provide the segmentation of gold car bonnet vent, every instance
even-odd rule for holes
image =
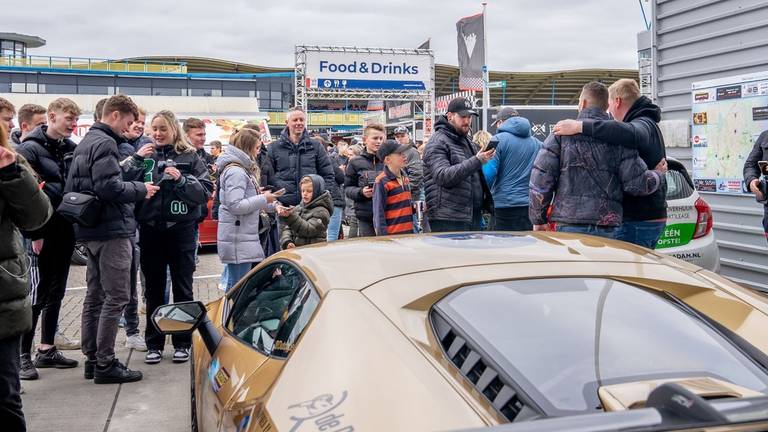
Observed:
[[[448,322],[438,315],[433,315],[433,321],[438,338],[446,356],[459,370],[464,377],[473,384],[478,391],[503,415],[511,422],[517,419],[535,418],[537,414],[526,405],[520,395],[494,368],[489,362],[484,360],[483,355],[477,350],[472,348],[464,338],[453,330]]]
[[[718,379],[709,377],[697,377],[693,378],[649,380],[601,386],[597,392],[605,411],[620,411],[631,409],[643,408],[650,393],[662,384],[672,382],[680,385],[693,393],[705,399],[741,398],[759,396],[764,394]]]

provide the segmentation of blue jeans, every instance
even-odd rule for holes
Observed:
[[[580,233],[612,239],[615,239],[618,231],[618,227],[590,225],[575,225],[561,224],[557,223],[556,230],[559,232]]]
[[[635,244],[650,249],[655,249],[657,243],[666,225],[666,222],[648,221],[624,221],[620,227],[616,239]]]
[[[338,240],[339,232],[341,227],[341,223],[344,210],[344,207],[334,207],[333,213],[331,216],[327,230],[327,242]]]
[[[252,269],[255,263],[243,263],[239,264],[226,264],[227,282],[225,292],[227,292],[241,279]]]

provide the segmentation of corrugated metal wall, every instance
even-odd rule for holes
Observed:
[[[653,85],[658,104],[662,107],[665,120],[691,120],[691,84],[695,82],[768,70],[768,0],[651,0],[653,21]],[[768,248],[761,224],[763,209],[752,197],[731,196],[709,193],[702,194],[713,209],[716,234],[721,254],[722,274],[742,283],[768,291]],[[681,158],[690,168],[691,152],[689,148],[668,148],[668,155]]]

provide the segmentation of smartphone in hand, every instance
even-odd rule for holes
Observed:
[[[284,188],[282,188],[276,191],[272,192],[273,195],[279,197],[285,195],[286,191]]]
[[[483,151],[487,151],[494,150],[498,147],[499,142],[498,138],[494,137],[488,142],[488,143],[483,150]]]

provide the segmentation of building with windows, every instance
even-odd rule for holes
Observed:
[[[171,109],[181,117],[190,116],[217,118],[252,119],[268,118],[271,133],[279,133],[284,124],[284,113],[294,102],[294,71],[293,67],[277,68],[203,57],[150,56],[116,60],[108,59],[42,56],[31,54],[28,49],[42,47],[46,42],[39,37],[0,32],[0,44],[3,50],[0,59],[0,96],[8,99],[18,106],[27,103],[37,103],[46,106],[53,97],[66,96],[74,100],[88,113],[100,98],[120,93],[129,95],[150,112],[162,109]],[[592,80],[599,80],[609,84],[620,78],[638,78],[637,70],[597,69],[532,73],[490,72],[490,80],[507,81],[506,87],[491,90],[491,105],[574,105],[583,85]],[[381,105],[374,107],[362,101],[310,101],[308,121],[310,129],[348,130],[361,128],[367,110],[382,109]],[[435,65],[436,95],[441,96],[457,92],[459,71],[455,66]]]

